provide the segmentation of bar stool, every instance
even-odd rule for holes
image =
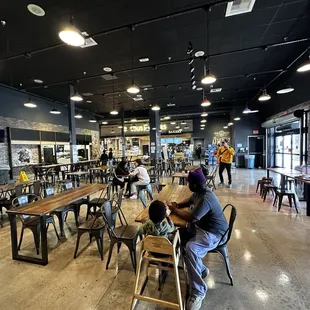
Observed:
[[[260,195],[263,199],[263,192],[265,185],[269,185],[272,184],[273,180],[271,177],[270,179],[262,180],[261,184],[260,185]]]
[[[257,193],[259,188],[260,188],[262,183],[264,183],[264,181],[268,181],[268,179],[271,183],[273,180],[273,178],[272,177],[266,178],[268,177],[264,177],[260,180],[258,180],[257,184],[256,193]],[[260,192],[261,194],[261,191]]]
[[[276,192],[278,188],[278,187],[272,184],[264,184],[263,186],[262,193],[262,197],[264,202],[265,202],[267,195],[270,191],[276,196]]]
[[[146,206],[146,199],[145,190],[147,193],[148,197],[151,201],[153,200],[153,196],[151,184],[150,183],[146,185],[136,185],[137,191],[137,197],[139,197],[142,202],[144,206],[145,208]]]
[[[273,205],[274,207],[276,203],[279,198],[278,205],[278,211],[280,211],[282,205],[283,197],[286,196],[288,197],[290,207],[292,208],[292,200],[294,201],[294,205],[297,213],[299,213],[298,210],[296,200],[295,194],[296,195],[295,191],[291,190],[286,190],[282,191],[277,189],[275,199]]]

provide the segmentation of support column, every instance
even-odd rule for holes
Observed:
[[[161,143],[160,126],[160,122],[159,111],[155,111],[151,110],[149,111],[150,131],[150,156],[151,160],[156,160],[161,158]]]
[[[122,160],[125,160],[126,152],[126,143],[125,134],[124,125],[125,127],[124,118],[124,109],[122,109],[121,112],[121,124],[122,128],[121,131],[122,147]]]
[[[70,101],[68,110],[69,118],[69,126],[70,146],[70,155],[71,163],[77,163],[78,159],[77,149],[76,140],[76,132],[75,113],[75,102],[71,100]],[[70,90],[70,98],[73,94],[74,95],[75,90],[73,85],[71,85],[69,86]]]

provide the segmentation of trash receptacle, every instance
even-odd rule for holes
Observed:
[[[0,184],[7,184],[9,180],[9,176],[10,166],[8,165],[0,165]]]
[[[255,159],[255,155],[245,155],[245,167],[248,169],[253,169],[254,167]]]

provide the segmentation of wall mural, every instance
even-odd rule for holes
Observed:
[[[39,161],[39,155],[38,146],[36,145],[12,145],[12,155],[13,167],[18,166],[25,165],[33,163],[38,163]]]
[[[212,144],[216,144],[216,145],[221,143],[222,141],[226,139],[230,144],[231,137],[230,139],[230,133],[229,131],[219,130],[221,131],[214,132],[213,137]]]

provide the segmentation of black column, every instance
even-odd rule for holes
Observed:
[[[125,127],[124,120],[124,111],[122,108],[121,113],[121,124],[122,128],[121,131],[122,147],[122,160],[125,160],[126,152],[126,145],[125,134],[124,125]]]
[[[160,122],[159,111],[156,111],[150,110],[149,114],[150,126],[150,155],[151,159],[160,159],[161,157],[161,143],[160,126]]]
[[[69,125],[70,145],[70,158],[72,163],[77,163],[78,159],[77,149],[76,140],[76,132],[75,113],[75,102],[71,100],[70,99],[69,109],[68,107],[69,121]],[[70,85],[70,97],[75,93],[73,85]]]

